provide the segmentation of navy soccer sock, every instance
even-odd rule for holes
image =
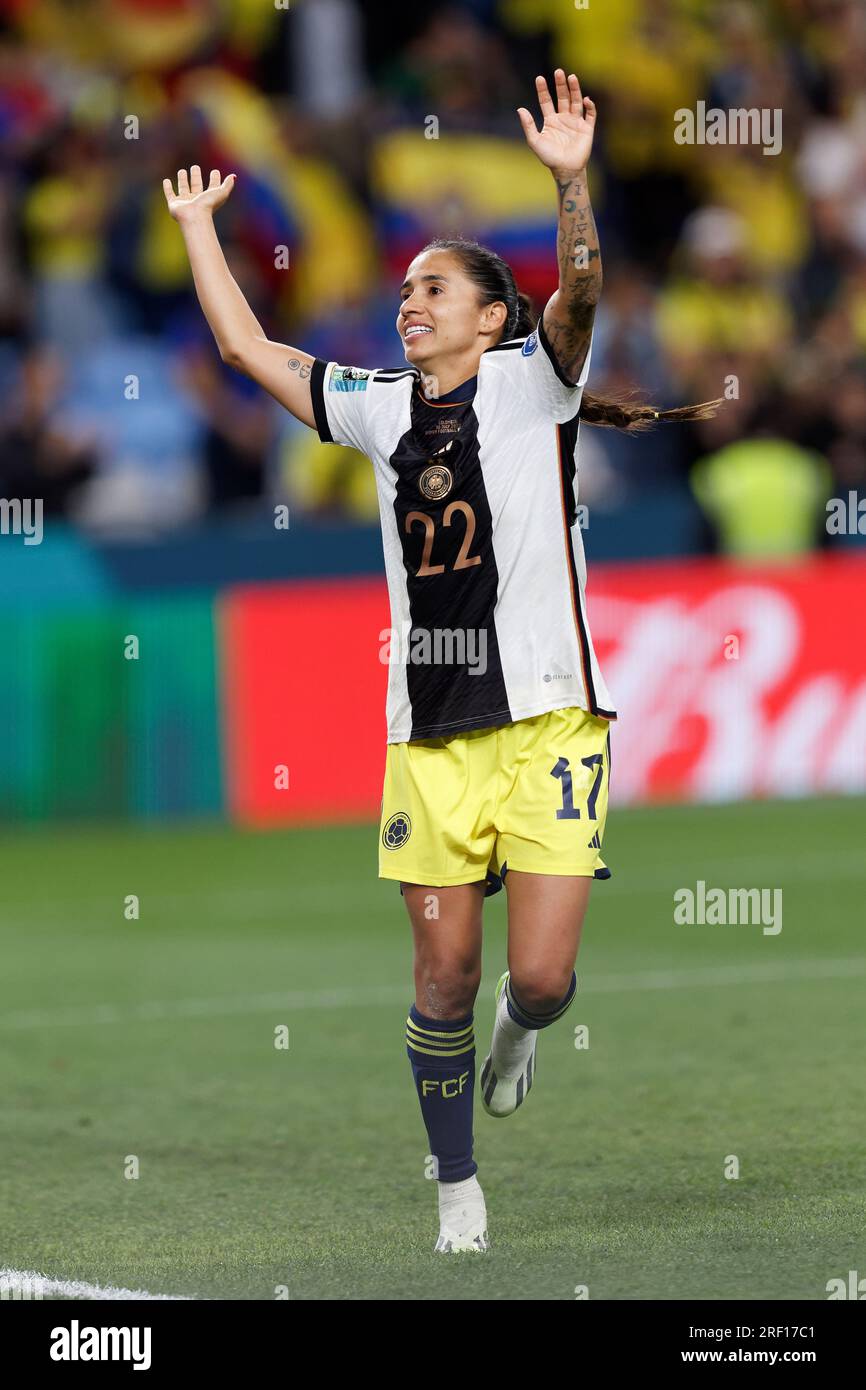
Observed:
[[[510,973],[507,978],[505,986],[506,1003],[509,1017],[521,1027],[528,1030],[538,1030],[548,1027],[563,1016],[573,1001],[577,984],[576,975],[573,971],[569,987],[563,999],[550,1011],[542,1014],[534,1013],[525,1008],[515,997],[512,987]]]
[[[475,1069],[473,1014],[457,1020],[434,1020],[420,1013],[413,1004],[407,1020],[407,1049],[430,1145],[430,1151],[437,1161],[437,1176],[440,1182],[458,1182],[471,1177],[478,1170],[473,1158],[473,1108]]]

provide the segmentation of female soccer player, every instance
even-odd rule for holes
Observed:
[[[522,1104],[534,1080],[537,1034],[564,1016],[576,991],[575,962],[592,880],[610,875],[601,858],[610,768],[609,722],[617,717],[592,648],[584,600],[585,568],[576,508],[578,419],[633,430],[659,419],[701,418],[717,403],[669,411],[602,400],[584,392],[602,267],[586,177],[597,111],[574,77],[558,69],[555,105],[543,77],[536,78],[543,129],[523,107],[518,112],[528,145],[558,185],[558,285],[537,326],[507,264],[497,254],[462,239],[432,241],[411,263],[402,286],[396,324],[407,365],[392,370],[364,370],[319,359],[266,338],[226,265],[211,218],[235,184],[214,170],[205,190],[198,166],[163,183],[170,212],[182,227],[199,299],[224,360],[254,379],[324,440],[352,446],[371,457],[377,479],[392,619],[387,715],[388,739],[380,837],[380,876],[400,882],[414,934],[416,995],[407,1023],[408,1052],[438,1178],[440,1229],[437,1251],[484,1251],[488,1245],[486,1209],[473,1158],[474,1002],[481,975],[482,899],[505,879],[508,910],[508,969],[499,982],[492,1042],[479,1076],[483,1107],[491,1116],[508,1117]]]

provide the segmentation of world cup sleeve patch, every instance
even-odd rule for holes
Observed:
[[[382,837],[382,842],[385,848],[391,850],[396,850],[406,843],[411,833],[411,822],[409,817],[406,813],[398,812],[390,817],[383,828]]]
[[[538,336],[537,331],[533,331],[527,338],[522,349],[522,355],[526,356],[530,356],[536,351],[538,344]]]
[[[369,371],[350,366],[348,367],[336,367],[332,372],[329,383],[329,391],[359,391],[366,390],[369,378],[371,374]]]

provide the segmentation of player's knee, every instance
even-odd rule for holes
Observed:
[[[462,1017],[472,1011],[480,982],[480,967],[473,962],[428,960],[416,965],[416,985],[418,998],[424,1012],[433,1017],[443,1019]]]
[[[554,1012],[562,1003],[571,985],[572,971],[560,971],[546,966],[511,974],[510,983],[516,1001],[532,1014],[544,1014]]]

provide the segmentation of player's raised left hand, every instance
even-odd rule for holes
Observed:
[[[596,106],[590,98],[582,96],[578,80],[573,73],[567,77],[563,69],[557,69],[554,75],[557,103],[555,108],[545,77],[536,77],[536,86],[543,122],[541,132],[537,129],[534,117],[526,108],[517,108],[526,139],[533,152],[547,168],[574,174],[581,172],[587,165],[591,152],[596,119]]]

